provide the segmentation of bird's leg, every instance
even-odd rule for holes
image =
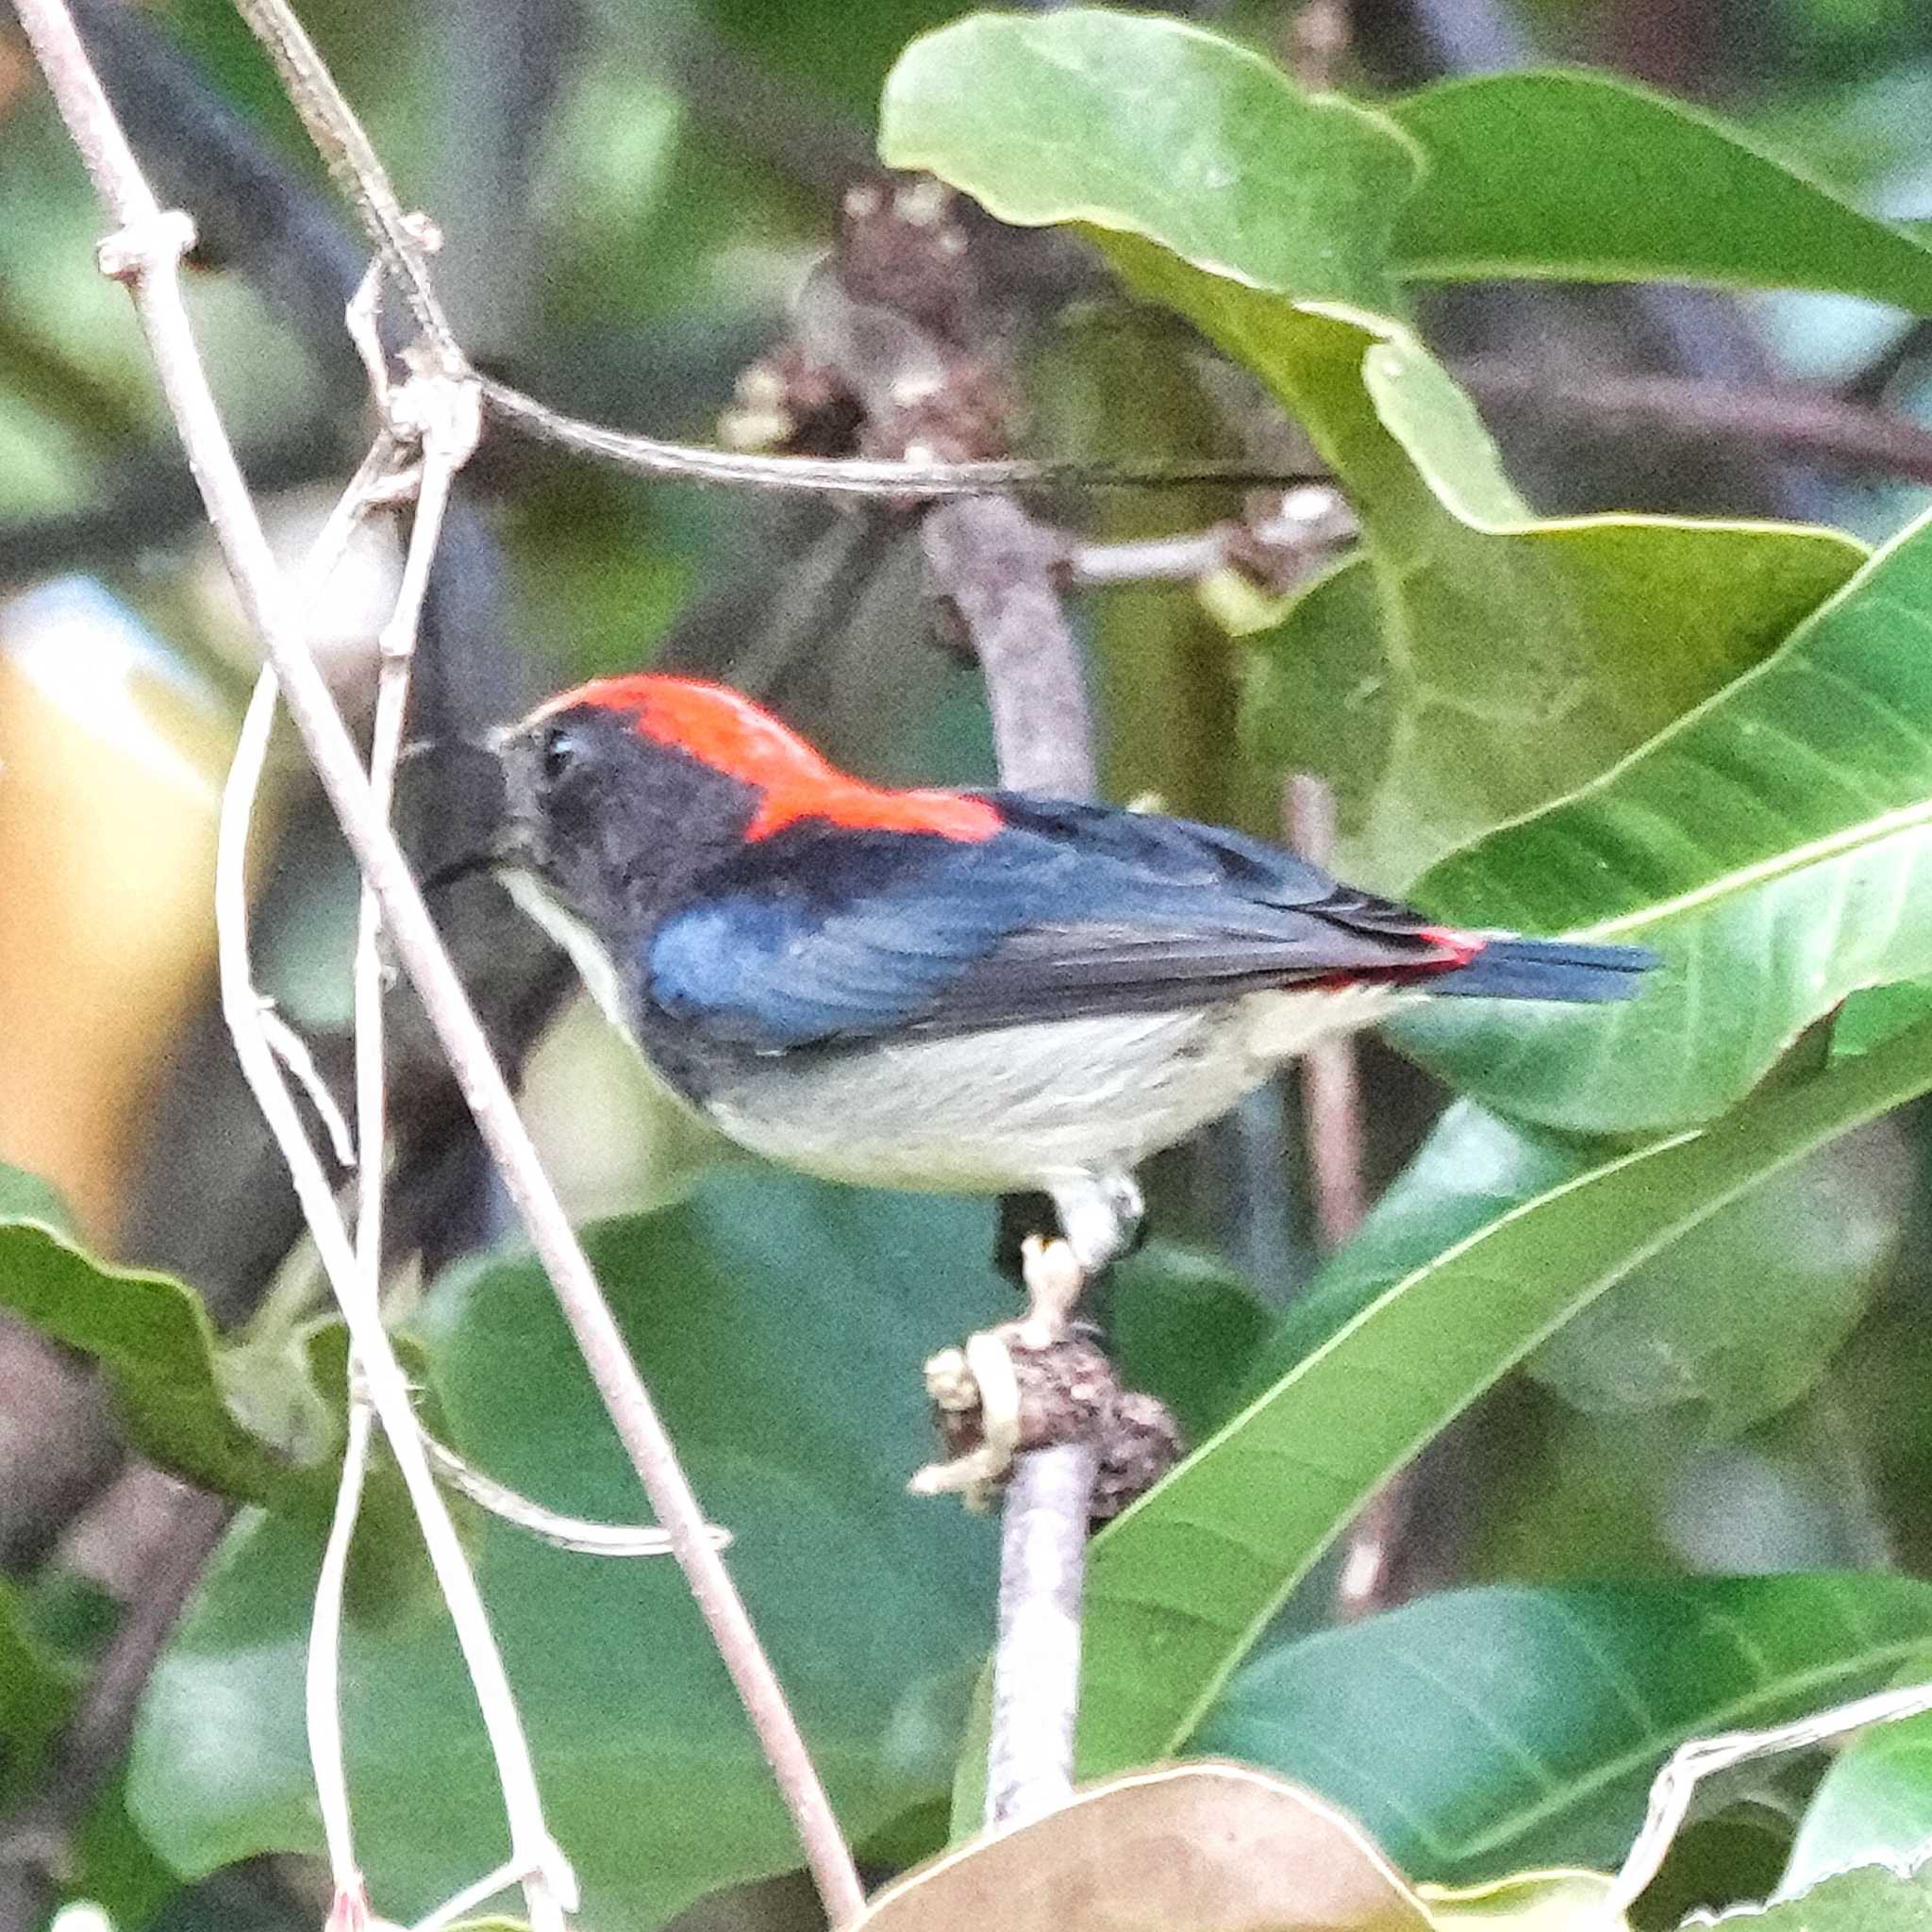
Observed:
[[[1050,1348],[1065,1337],[1074,1309],[1089,1278],[1071,1241],[1066,1237],[1049,1239],[1037,1234],[1027,1236],[1023,1244],[1023,1279],[1028,1298],[1027,1315],[1016,1322],[1003,1324],[995,1333],[1004,1334],[1018,1348],[1035,1352]]]
[[[1024,1289],[1024,1245],[1027,1239],[1058,1227],[1053,1197],[1042,1191],[1008,1192],[999,1197],[999,1212],[993,1250],[993,1267],[1019,1290]]]

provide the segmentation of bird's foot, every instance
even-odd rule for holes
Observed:
[[[962,1347],[943,1350],[927,1360],[924,1369],[925,1385],[946,1442],[958,1451],[946,1461],[925,1465],[911,1477],[908,1489],[920,1496],[958,1492],[970,1509],[982,1512],[1009,1469],[1022,1440],[1022,1398],[1008,1333],[1022,1324],[1008,1324],[971,1336]]]
[[[1086,1276],[1068,1240],[1028,1237],[1023,1250],[1029,1307],[1025,1317],[974,1335],[961,1347],[943,1351],[925,1364],[926,1386],[950,1458],[919,1470],[908,1486],[917,1494],[960,1493],[968,1507],[982,1511],[1009,1473],[1015,1454],[1057,1442],[1091,1440],[1101,1449],[1094,1514],[1109,1517],[1165,1471],[1179,1453],[1173,1419],[1156,1399],[1122,1391],[1107,1356],[1092,1334],[1072,1321]]]
[[[1016,1454],[1068,1441],[1091,1441],[1099,1453],[1091,1517],[1096,1524],[1113,1517],[1166,1473],[1181,1454],[1179,1434],[1172,1415],[1156,1397],[1124,1390],[1098,1341],[1078,1326],[1064,1326],[1058,1340],[1040,1349],[1021,1344],[1016,1323],[973,1336],[961,1348],[945,1350],[926,1364],[926,1383],[951,1459],[921,1469],[908,1486],[918,1494],[958,1493],[974,1510],[984,1510],[1008,1476]]]
[[[925,1386],[949,1441],[976,1434],[978,1441],[948,1462],[929,1465],[916,1474],[910,1486],[915,1493],[960,1492],[974,1508],[984,1508],[993,1489],[1007,1474],[1023,1438],[1021,1378],[1014,1357],[1041,1355],[1065,1341],[1086,1277],[1068,1241],[1029,1235],[1023,1243],[1023,1276],[1029,1299],[1026,1316],[972,1336],[961,1348],[944,1350],[925,1363]]]

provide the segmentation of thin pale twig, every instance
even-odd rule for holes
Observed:
[[[1884,1690],[1783,1724],[1757,1730],[1732,1732],[1689,1741],[1676,1750],[1653,1783],[1645,1822],[1600,1907],[1607,1924],[1618,1923],[1658,1873],[1688,1814],[1698,1785],[1711,1775],[1743,1763],[1819,1745],[1871,1725],[1900,1721],[1932,1711],[1932,1682]]]
[[[239,9],[275,64],[288,95],[333,175],[358,212],[423,332],[434,348],[442,373],[464,374],[468,366],[430,279],[424,248],[375,148],[298,18],[283,0],[236,0]]]
[[[1065,559],[1066,579],[1072,588],[1097,588],[1152,582],[1193,583],[1226,562],[1228,541],[1239,526],[1222,523],[1203,530],[1158,537],[1112,541],[1070,543]]]
[[[260,1003],[260,1024],[279,1060],[306,1095],[321,1120],[338,1165],[348,1171],[357,1167],[356,1139],[342,1111],[321,1074],[307,1042],[282,1017],[272,997],[262,995]]]
[[[420,1443],[408,1386],[372,1297],[360,1292],[358,1257],[330,1187],[258,1024],[260,1008],[248,964],[246,864],[249,820],[273,724],[276,689],[273,671],[264,670],[243,722],[224,799],[217,850],[217,928],[224,1008],[242,1068],[289,1168],[317,1250],[341,1307],[375,1410],[388,1435],[464,1655],[497,1763],[516,1860],[527,1863],[526,1902],[535,1932],[562,1932],[562,1912],[575,1903],[575,1877],[545,1826],[532,1760],[481,1599]]]
[[[423,452],[416,473],[416,509],[394,606],[377,639],[375,703],[369,772],[375,808],[387,822],[391,809],[407,712],[410,669],[428,577],[454,475],[475,448],[479,423],[473,390],[458,377],[414,377],[420,418],[401,427],[376,336],[380,276],[373,266],[348,310],[348,325],[367,366],[386,425],[366,471],[415,441]],[[341,1590],[366,1463],[372,1405],[360,1355],[352,1349],[348,1364],[348,1440],[357,1460],[353,1485],[347,1464],[318,1591],[316,1619],[310,1641],[308,1722],[319,1788],[325,1776],[335,1781],[340,1830],[329,1841],[338,1896],[359,1896],[362,1879],[352,1847],[339,1707]],[[356,1106],[361,1155],[356,1233],[357,1277],[352,1291],[362,1300],[366,1320],[380,1327],[384,1203],[387,1167],[386,1062],[380,908],[365,882],[361,892],[354,969]],[[543,1899],[549,1874],[531,1874],[532,1909],[554,1914],[563,1901]],[[529,1840],[511,1809],[512,1840]],[[506,1808],[512,1807],[511,1782],[505,1781]],[[367,476],[370,495],[380,478]],[[538,1818],[539,1842],[548,1834]]]
[[[455,1451],[425,1431],[423,1446],[441,1478],[488,1512],[558,1548],[578,1554],[621,1558],[669,1555],[671,1546],[666,1532],[659,1526],[621,1524],[573,1517],[550,1510],[478,1471]],[[731,1531],[713,1525],[710,1532],[714,1546],[722,1550],[731,1545]]]
[[[305,1673],[305,1726],[332,1880],[337,1895],[361,1890],[363,1881],[355,1849],[341,1717],[340,1650],[347,1562],[366,1477],[375,1413],[369,1402],[352,1386],[337,1502],[317,1578]]]
[[[1218,484],[1235,487],[1286,487],[1316,479],[1309,471],[1251,461],[1202,460],[1143,465],[1012,459],[953,462],[755,454],[677,443],[570,417],[499,381],[485,379],[484,397],[490,416],[526,435],[641,475],[784,491],[880,497],[904,501],[981,496],[994,491],[1068,489],[1152,490]]]
[[[441,1932],[497,1895],[521,1882],[524,1874],[514,1863],[506,1863],[458,1892],[428,1915],[415,1924],[409,1932]]]

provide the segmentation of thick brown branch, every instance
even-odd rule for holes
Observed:
[[[984,673],[1002,782],[1012,789],[1068,798],[1090,796],[1095,786],[1091,721],[1078,648],[1053,580],[1061,542],[1007,498],[977,497],[929,510],[921,531],[933,579],[963,617]]]

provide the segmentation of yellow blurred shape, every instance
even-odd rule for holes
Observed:
[[[112,1230],[142,1101],[213,958],[211,888],[219,787],[233,725],[219,701],[105,591],[84,579],[61,579],[0,602],[0,1158],[52,1181],[96,1237]]]

